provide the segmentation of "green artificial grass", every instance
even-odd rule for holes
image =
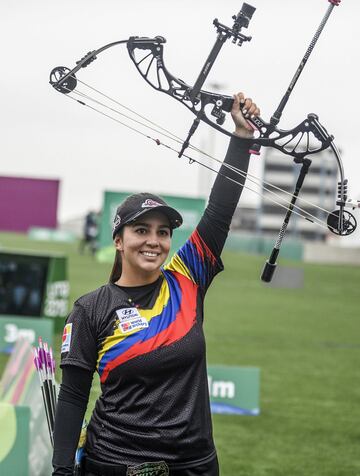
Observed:
[[[209,362],[216,363],[259,366],[261,370],[261,414],[257,417],[214,416],[215,436],[224,475],[255,476],[280,475],[335,476],[360,474],[358,451],[360,432],[358,428],[360,388],[358,384],[360,375],[358,362],[360,355],[359,294],[360,268],[303,265],[305,273],[304,289],[292,290],[268,288],[260,283],[258,278],[264,258],[225,254],[226,271],[211,288],[207,300],[207,315],[206,326]]]
[[[360,356],[360,300],[359,296],[360,268],[344,266],[322,266],[288,262],[283,264],[304,268],[304,287],[300,289],[278,289],[267,287],[260,282],[259,277],[264,261],[263,257],[225,252],[223,257],[226,271],[216,278],[207,295],[205,322],[208,362],[212,364],[255,366],[261,368],[261,414],[255,417],[243,416],[214,415],[214,433],[223,476],[360,476],[359,446],[360,442],[360,372],[359,368]],[[0,234],[0,246],[54,251],[66,254],[69,258],[69,270],[72,302],[80,295],[106,282],[111,265],[97,263],[92,257],[78,255],[77,245],[33,242],[20,235]],[[90,415],[98,390],[98,381],[95,379],[87,414]],[[59,349],[61,336],[57,334],[55,347]],[[5,359],[0,356],[0,369]]]

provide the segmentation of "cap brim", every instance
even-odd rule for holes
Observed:
[[[183,219],[179,212],[175,209],[169,206],[165,205],[161,205],[154,207],[150,208],[146,208],[140,211],[134,216],[130,219],[123,223],[123,225],[131,223],[136,220],[141,216],[147,213],[152,211],[156,211],[164,214],[168,218],[171,228],[174,229],[179,227],[183,224]]]

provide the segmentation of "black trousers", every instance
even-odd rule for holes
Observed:
[[[177,470],[170,469],[169,476],[219,476],[219,469],[217,457],[209,462],[191,468],[185,469],[175,469]],[[101,472],[100,464],[94,473],[94,471],[92,468],[90,473],[86,469],[82,476],[107,476],[107,471]],[[119,472],[114,473],[115,476],[126,476],[126,467],[122,468],[119,468]]]

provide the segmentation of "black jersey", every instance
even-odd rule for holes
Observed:
[[[164,459],[172,468],[192,467],[205,462],[215,456],[212,434],[203,328],[203,299],[213,278],[222,268],[220,256],[242,188],[234,182],[245,180],[223,166],[221,172],[233,178],[231,182],[219,175],[214,184],[206,210],[197,228],[186,243],[165,267],[158,282],[138,290],[122,288],[110,283],[79,299],[68,319],[64,332],[62,363],[67,385],[61,387],[55,425],[54,475],[68,475],[78,432],[75,427],[80,426],[79,414],[84,414],[88,388],[86,373],[90,375],[96,369],[100,376],[102,393],[97,402],[88,429],[86,452],[93,459],[110,463],[132,464]],[[247,170],[249,158],[247,141],[232,139],[225,160],[229,164]],[[82,373],[69,370],[83,367]],[[76,422],[72,427],[68,414]],[[69,428],[65,428],[64,419],[67,418]],[[80,388],[76,380],[84,380]]]
[[[162,271],[162,278],[147,309],[136,306],[124,291],[114,284],[108,284],[78,300],[67,322],[67,332],[62,357],[62,365],[75,365],[99,372],[102,393],[96,404],[88,429],[86,452],[90,455],[113,464],[120,461],[125,464],[137,463],[157,459],[165,460],[174,467],[198,462],[214,457],[205,354],[205,341],[203,331],[203,298],[212,279],[222,267],[220,259],[213,254],[196,231]]]

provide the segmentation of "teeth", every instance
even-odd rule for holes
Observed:
[[[143,254],[150,257],[156,257],[157,255],[157,253],[147,252],[142,252],[142,254]]]

